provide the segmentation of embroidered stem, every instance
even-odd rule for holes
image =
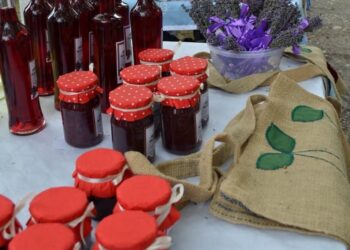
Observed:
[[[333,163],[323,158],[314,156],[307,155],[298,153],[295,153],[295,155],[305,157],[311,158],[323,161],[331,165],[337,169],[344,177],[347,177],[340,168]]]
[[[325,150],[319,149],[321,150],[306,150],[294,152],[297,154],[298,153],[316,152],[319,152],[326,153],[333,156],[338,159],[340,160],[340,157],[331,152],[329,152]]]

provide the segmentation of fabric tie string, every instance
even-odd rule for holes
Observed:
[[[120,173],[119,173],[115,175],[108,176],[104,178],[90,178],[82,175],[78,173],[77,176],[77,178],[85,182],[95,184],[99,184],[109,182],[111,182],[116,186],[123,180],[125,172],[128,168],[128,165],[125,165]]]
[[[74,245],[73,250],[81,250],[82,248],[81,244],[79,243],[81,242],[78,242]]]
[[[153,97],[153,101],[156,102],[162,102],[167,99],[177,100],[181,100],[190,99],[194,97],[200,92],[199,89],[193,93],[188,95],[178,96],[171,96],[165,95],[161,93],[157,92],[158,93],[154,93]]]
[[[32,198],[32,194],[29,194],[27,195],[19,201],[15,207],[13,214],[9,221],[2,227],[0,227],[0,233],[2,230],[2,235],[5,240],[9,240],[13,238],[17,234],[16,231],[16,217],[20,211],[24,208],[27,202]]]
[[[144,86],[142,87],[156,86],[158,84],[159,80],[159,79],[156,80],[148,83],[142,84],[133,84],[128,82],[124,80],[123,79],[123,84],[127,85],[136,86]]]
[[[145,249],[146,250],[161,250],[170,248],[172,241],[170,236],[161,236],[163,237],[158,237],[150,246]],[[109,249],[105,248],[100,244],[98,244],[98,249],[101,250],[107,250]]]
[[[102,88],[98,87],[100,86],[97,86],[97,85],[89,89],[79,92],[71,92],[65,91],[60,89],[59,92],[64,95],[68,96],[72,96],[77,95],[88,93],[92,91],[98,91],[96,92],[101,93],[103,92]]]

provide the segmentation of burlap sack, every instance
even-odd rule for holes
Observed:
[[[276,228],[297,231],[309,234],[320,234],[336,238],[350,245],[350,189],[347,172],[350,162],[348,145],[342,133],[338,119],[338,113],[331,103],[305,91],[292,80],[281,74],[275,79],[268,97],[257,95],[250,97],[244,110],[229,123],[223,132],[210,139],[200,153],[194,154],[172,161],[164,163],[156,167],[150,164],[144,156],[135,152],[125,153],[128,163],[134,173],[158,175],[174,183],[183,183],[185,187],[185,201],[201,202],[210,199],[215,192],[210,211],[216,216],[233,223],[245,224],[265,228]],[[233,155],[233,163],[229,171],[223,174],[218,168]],[[197,186],[182,179],[196,175],[200,176],[200,182]],[[216,141],[222,142],[218,148],[214,147]]]
[[[309,46],[304,46],[300,55],[296,55],[291,52],[291,48],[286,49],[283,55],[295,61],[303,62],[303,65],[297,68],[291,69],[283,72],[283,74],[297,82],[303,81],[314,77],[321,76],[324,80],[325,87],[329,95],[331,95],[340,100],[342,95],[347,94],[347,87],[342,80],[336,73],[336,71],[328,64],[320,48]],[[280,71],[257,74],[252,75],[236,80],[229,80],[224,78],[216,69],[210,61],[209,64],[209,77],[207,81],[211,87],[214,87],[222,89],[226,91],[238,94],[248,92],[260,86],[270,85],[276,78],[280,72]],[[210,58],[210,53],[202,52],[194,55],[198,57]]]

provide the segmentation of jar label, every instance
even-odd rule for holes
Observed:
[[[201,123],[202,125],[201,120],[201,111],[199,110],[196,114],[196,130],[197,142],[201,141],[202,139],[202,127]]]
[[[120,76],[120,71],[124,68],[125,64],[125,42],[123,41],[121,41],[116,43],[116,57],[117,75],[117,82],[118,84],[122,83],[122,80]]]
[[[81,70],[82,68],[82,37],[78,37],[80,38],[75,38],[75,66],[76,70]]]
[[[209,92],[207,91],[203,93],[202,93],[200,97],[200,107],[202,115],[202,120],[206,120],[205,121],[209,119]]]
[[[150,127],[146,128],[146,134],[145,132],[146,139],[145,137],[146,145],[146,156],[149,157],[154,157],[155,155],[155,130],[154,125],[153,123]]]
[[[46,62],[51,62],[51,58],[50,51],[51,50],[50,45],[49,39],[48,30],[45,30],[46,47]]]
[[[94,114],[94,118],[95,126],[96,136],[102,135],[103,133],[102,119],[101,110],[101,105],[98,105],[97,107],[93,109]]]
[[[124,25],[124,29],[125,45],[125,64],[127,64],[131,63],[132,58],[131,37],[132,39],[131,30],[131,26],[129,25],[125,26]]]
[[[91,30],[89,33],[89,63],[93,63],[94,50],[93,45],[94,47],[93,37],[93,33]]]
[[[28,66],[29,70],[31,85],[31,98],[32,100],[36,98],[38,96],[37,87],[37,75],[35,61],[33,58],[33,60],[29,62]]]

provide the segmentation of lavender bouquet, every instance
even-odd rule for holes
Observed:
[[[187,10],[199,29],[206,39],[211,51],[212,59],[215,66],[223,76],[229,79],[237,79],[252,74],[265,72],[278,69],[283,51],[286,47],[292,46],[294,53],[300,53],[300,49],[299,44],[302,40],[305,32],[310,32],[321,26],[322,22],[319,17],[307,18],[302,18],[300,13],[298,7],[289,0],[206,0],[197,0],[192,2],[192,8]]]

